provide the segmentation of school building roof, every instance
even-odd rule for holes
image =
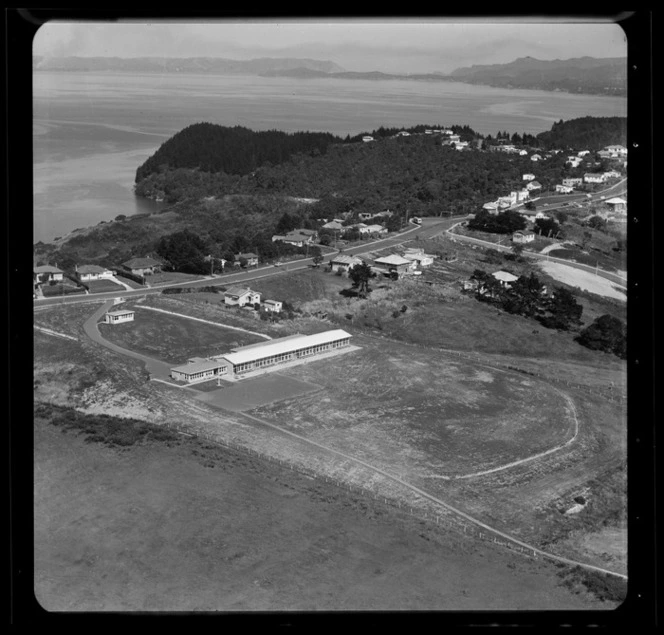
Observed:
[[[190,374],[212,370],[219,368],[224,365],[224,358],[217,360],[207,360],[194,362],[171,368],[171,371]]]
[[[251,345],[240,349],[236,349],[236,352],[225,355],[221,358],[227,360],[234,365],[245,363],[271,356],[283,354],[304,348],[325,344],[342,339],[353,337],[342,329],[336,329],[321,333],[310,335],[291,336],[266,342],[261,345]]]

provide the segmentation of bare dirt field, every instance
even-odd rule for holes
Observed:
[[[544,260],[539,262],[539,266],[549,275],[558,280],[568,285],[586,290],[599,295],[626,301],[627,297],[626,292],[620,289],[617,285],[606,279],[589,272],[571,268],[560,263]]]
[[[364,610],[542,610],[611,609],[616,604],[598,601],[581,588],[572,592],[562,585],[558,569],[550,563],[523,559],[462,538],[441,533],[378,503],[263,461],[182,436],[181,442],[146,443],[123,450],[86,442],[74,433],[61,431],[37,419],[35,429],[35,596],[48,611],[223,611]]]
[[[574,425],[560,396],[545,385],[497,371],[454,360],[442,354],[419,350],[393,342],[379,342],[354,338],[353,343],[362,346],[362,350],[335,359],[332,365],[323,360],[288,370],[282,374],[325,386],[325,395],[313,394],[258,409],[255,414],[281,423],[284,427],[344,451],[354,452],[384,466],[400,465],[412,473],[429,476],[451,476],[489,469],[542,452],[566,441],[573,435]]]

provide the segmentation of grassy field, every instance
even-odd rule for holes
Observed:
[[[85,292],[84,288],[76,286],[72,283],[57,283],[53,285],[47,284],[42,285],[42,292],[45,297],[53,297],[76,294],[84,294]]]
[[[554,565],[520,558],[436,530],[377,502],[292,472],[277,465],[185,437],[141,435],[136,443],[124,449],[98,442],[85,442],[85,435],[65,432],[37,418],[35,422],[34,470],[35,550],[35,596],[48,611],[231,611],[354,610],[603,609],[615,607],[615,602],[601,602],[584,590],[567,588]]]
[[[152,286],[170,283],[179,283],[203,279],[205,276],[199,275],[182,273],[178,272],[160,272],[145,277],[147,283]]]
[[[125,290],[122,286],[110,280],[93,280],[85,283],[89,286],[88,287],[90,293],[117,292],[121,292]]]
[[[191,320],[181,317],[141,309],[140,303],[136,308],[135,321],[114,325],[100,324],[100,333],[108,340],[124,348],[170,363],[185,363],[187,358],[195,356],[203,357],[230,352],[230,348],[260,342],[265,340],[255,335]]]

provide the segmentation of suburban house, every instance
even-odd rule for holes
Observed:
[[[357,229],[360,234],[365,234],[369,232],[367,232],[367,228],[368,226],[364,223],[360,222],[349,226],[349,229]]]
[[[374,140],[374,138],[373,137],[369,135],[366,135],[362,137],[362,141],[365,142],[370,142]]]
[[[112,278],[115,274],[115,272],[96,265],[81,265],[80,267],[76,265],[76,273],[81,281],[87,281]]]
[[[567,161],[571,166],[575,168],[579,166],[582,162],[582,159],[579,157],[570,156]]]
[[[455,134],[451,134],[450,136],[449,134],[448,140],[452,143],[456,143],[461,141],[460,136]]]
[[[512,242],[519,243],[523,244],[533,242],[535,239],[535,232],[528,230],[524,230],[520,231],[517,231],[512,234]]]
[[[163,265],[163,263],[148,257],[146,258],[133,258],[123,263],[122,266],[133,274],[141,276],[151,275],[160,272]]]
[[[410,136],[410,133],[406,131],[399,131],[395,136],[399,137],[403,137]]]
[[[336,272],[340,270],[343,271],[348,272],[350,268],[362,263],[362,260],[358,257],[341,254],[334,255],[336,256],[331,256],[329,262],[331,270]]]
[[[508,272],[500,270],[491,274],[497,280],[506,288],[510,288],[512,282],[517,281],[518,277]]]
[[[610,152],[606,150],[602,150],[598,152],[597,151],[597,155],[600,159],[604,159],[615,158],[615,156]]]
[[[458,142],[454,142],[455,149],[459,151],[461,151],[465,149],[469,146],[469,142],[463,141],[456,141]]]
[[[365,227],[364,233],[373,234],[371,235],[378,234],[380,235],[389,233],[387,229],[381,225],[377,224],[373,224]]]
[[[583,178],[585,183],[604,183],[606,179],[605,178],[604,174],[600,173],[585,173]]]
[[[527,181],[532,181],[536,178],[534,174],[527,173],[529,174],[523,174],[522,176],[522,180]]]
[[[280,301],[272,300],[265,300],[262,304],[263,310],[274,313],[280,313],[284,304]]]
[[[521,156],[526,156],[527,154],[527,152],[524,148],[517,153]]]
[[[375,215],[372,213],[366,212],[362,212],[358,214],[358,217],[360,221],[364,221],[369,219],[373,217]]]
[[[387,256],[378,258],[374,261],[377,266],[386,268],[390,273],[395,272],[399,275],[405,274],[413,269],[415,265],[412,261],[395,254],[391,254]]]
[[[620,172],[619,172],[615,170],[611,170],[603,173],[606,178],[620,178],[621,176]]]
[[[621,145],[611,145],[604,147],[604,151],[609,153],[611,157],[623,157],[627,156],[628,152],[627,148]]]
[[[107,312],[104,316],[103,323],[108,324],[116,324],[134,321],[135,312],[131,310],[119,310],[115,311],[111,311]]]
[[[241,259],[245,259],[247,262],[247,267],[254,266],[258,266],[259,260],[258,255],[252,252],[245,253],[241,253],[234,256],[234,266],[241,266]]]
[[[567,194],[568,193],[572,193],[574,189],[572,186],[557,184],[555,187],[555,191],[559,193]]]
[[[516,198],[517,202],[520,202],[529,198],[530,194],[529,190],[526,188],[524,188],[516,192]]]
[[[227,289],[224,293],[224,302],[226,305],[237,306],[253,305],[261,302],[261,293],[254,291],[247,287],[233,286]]]
[[[526,186],[526,188],[530,191],[536,190],[537,189],[541,189],[541,184],[537,181],[530,181]]]
[[[38,266],[33,268],[33,276],[34,282],[38,284],[40,283],[54,281],[62,281],[64,277],[64,272],[57,268],[49,265],[45,265],[43,266]]]
[[[498,207],[502,209],[511,207],[515,202],[512,198],[511,196],[502,196],[497,199],[497,201]]]
[[[565,186],[572,187],[583,184],[583,179],[581,178],[566,178],[562,180],[562,185]]]
[[[433,264],[435,257],[432,255],[424,253],[424,249],[410,248],[404,252],[403,257],[404,258],[413,262],[421,268],[427,267]]]
[[[627,203],[625,199],[619,197],[615,197],[605,201],[605,204],[610,207],[611,211],[618,212],[622,212],[626,211]]]
[[[334,231],[338,231],[342,233],[347,229],[340,221],[332,221],[328,222],[322,226],[322,229],[330,230]]]
[[[494,202],[490,202],[483,205],[483,209],[487,210],[490,214],[494,215],[498,215],[499,207],[498,203]]]
[[[582,157],[587,155],[591,153],[590,152],[589,150],[581,150],[583,151],[579,151],[577,154],[578,157]]]
[[[272,242],[279,241],[301,247],[307,244],[311,244],[315,242],[318,236],[316,230],[300,229],[296,229],[285,235],[272,235]]]

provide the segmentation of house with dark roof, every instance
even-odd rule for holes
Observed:
[[[64,277],[64,272],[56,267],[48,265],[38,266],[33,268],[33,279],[34,283],[39,284],[44,282],[57,281],[62,281]]]
[[[252,252],[248,252],[244,253],[240,253],[234,256],[234,266],[241,266],[241,259],[245,259],[247,261],[246,265],[247,267],[254,266],[258,266],[259,259],[258,255]]]
[[[147,257],[145,258],[133,258],[123,263],[122,266],[133,274],[141,276],[151,275],[155,273],[160,273],[164,264],[152,258]]]
[[[96,265],[83,265],[79,266],[76,266],[76,274],[81,281],[89,281],[103,279],[110,279],[115,275],[115,271]]]

